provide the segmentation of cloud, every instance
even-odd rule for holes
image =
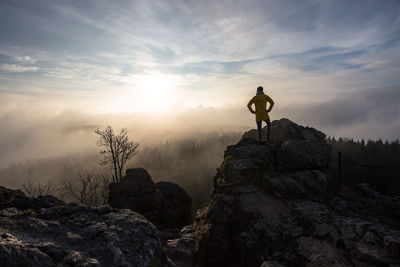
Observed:
[[[37,61],[38,60],[29,56],[17,56],[15,59],[19,62],[33,64],[35,64]]]
[[[38,70],[39,68],[35,66],[27,66],[12,64],[1,64],[0,66],[0,70],[7,72],[34,72]]]
[[[358,139],[365,138],[376,139],[380,138],[392,140],[396,139],[400,139],[400,120],[398,119],[400,115],[399,102],[400,104],[400,86],[385,88],[378,88],[360,91],[343,93],[325,101],[304,103],[285,107],[286,112],[296,121],[303,122],[324,129],[330,135],[338,137],[339,136],[350,137]]]
[[[59,62],[65,62],[70,54],[85,61],[96,58],[99,64],[135,71],[152,68],[157,68],[182,74],[235,73],[241,72],[241,68],[227,68],[227,62],[238,62],[276,56],[287,57],[322,47],[348,48],[352,50],[360,51],[373,43],[383,43],[396,38],[399,34],[392,30],[399,23],[395,21],[392,27],[384,27],[386,23],[393,22],[396,12],[396,3],[390,1],[376,5],[372,2],[346,5],[340,1],[322,3],[314,1],[294,2],[289,1],[281,2],[255,1],[233,4],[229,1],[212,2],[180,1],[169,2],[157,1],[134,1],[129,3],[121,2],[114,4],[104,1],[82,3],[70,3],[40,2],[36,8],[27,3],[17,4],[7,1],[2,5],[12,16],[11,20],[26,15],[17,23],[8,24],[16,29],[8,29],[3,42],[27,48],[48,51],[40,57],[46,57],[50,68],[60,68]],[[32,28],[36,42],[32,42],[32,35],[19,34],[25,24]],[[121,54],[127,55],[125,67],[116,57]],[[345,63],[337,67],[349,68],[357,65]],[[115,60],[110,60],[105,54],[114,55]],[[348,50],[348,57],[357,55]],[[71,60],[71,64],[81,64],[76,60]],[[342,55],[332,55],[333,59]],[[372,22],[364,23],[367,18]],[[299,62],[307,59],[298,58]],[[312,64],[302,63],[308,67]],[[377,11],[372,12],[371,6]],[[10,36],[10,32],[17,33]],[[317,67],[323,63],[313,65]]]

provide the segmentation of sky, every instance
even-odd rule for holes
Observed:
[[[254,119],[245,106],[260,84],[275,102],[272,119],[287,117],[299,123],[319,128],[331,136],[346,136],[358,139],[365,138],[400,139],[400,0],[357,1],[325,0],[204,1],[194,0],[147,1],[57,0],[0,0],[0,123],[8,127],[0,136],[0,143],[7,144],[10,137],[27,136],[23,131],[33,130],[25,125],[34,124],[38,127],[47,127],[55,122],[65,125],[81,122],[88,123],[88,116],[132,114],[137,121],[141,118],[151,125],[186,124],[201,126],[208,122],[214,125],[234,125],[254,127]]]

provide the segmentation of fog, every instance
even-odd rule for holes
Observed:
[[[180,118],[182,125],[172,128],[161,126],[157,128],[144,122],[135,122],[131,115],[99,115],[93,116],[62,113],[52,118],[34,125],[26,125],[20,128],[18,134],[13,135],[11,131],[6,132],[10,142],[10,153],[2,153],[5,162],[10,161],[0,171],[0,180],[2,185],[13,188],[20,188],[28,182],[44,184],[51,181],[55,187],[59,189],[63,179],[76,177],[83,173],[107,173],[111,176],[110,166],[104,166],[100,165],[99,149],[96,145],[97,136],[93,131],[99,127],[110,124],[117,130],[124,122],[116,120],[124,117],[127,126],[130,130],[130,139],[139,143],[139,154],[130,161],[127,167],[142,167],[148,170],[154,181],[173,181],[184,187],[193,199],[193,209],[199,208],[207,202],[214,174],[223,158],[223,152],[227,146],[236,143],[246,128],[238,125],[222,125],[218,126],[214,124],[192,125],[185,121],[188,112]],[[196,118],[196,111],[189,117]],[[59,196],[59,192],[54,190],[53,194]],[[44,131],[47,127],[51,132]]]
[[[196,139],[198,134],[213,131],[221,132],[225,131],[240,132],[255,127],[254,119],[247,109],[245,102],[242,106],[222,107],[198,107],[150,115],[146,113],[90,113],[75,109],[58,108],[51,101],[19,101],[3,98],[0,102],[0,124],[3,128],[0,132],[0,168],[4,168],[10,164],[40,158],[58,157],[71,154],[91,152],[96,150],[96,136],[93,130],[110,125],[115,129],[125,127],[129,129],[131,138],[142,146],[162,144],[171,139],[190,138]],[[289,103],[283,99],[275,99],[276,104],[271,115],[272,120],[286,117],[298,123],[315,127],[323,131],[328,135],[337,137],[342,136],[357,139],[375,139],[394,140],[399,138],[400,128],[399,114],[400,110],[400,87],[390,87],[339,94],[329,99],[321,101],[316,97],[310,97],[307,102],[299,102]]]
[[[245,103],[240,106],[210,107],[197,107],[150,115],[146,113],[92,113],[76,109],[59,109],[54,102],[7,101],[2,98],[0,110],[0,123],[2,127],[0,134],[0,184],[12,188],[19,188],[28,180],[34,182],[59,181],[64,178],[73,176],[80,172],[98,171],[106,173],[110,169],[99,164],[99,149],[96,144],[97,137],[93,130],[111,125],[116,131],[123,127],[129,128],[129,138],[139,144],[139,153],[130,163],[129,167],[143,167],[149,170],[155,181],[165,180],[176,182],[184,187],[194,199],[194,205],[199,208],[207,199],[215,171],[223,159],[223,152],[227,145],[236,143],[243,132],[255,127],[254,118],[248,111]],[[300,124],[314,127],[324,132],[329,136],[372,139],[394,140],[399,139],[400,127],[399,112],[400,94],[399,86],[346,93],[320,101],[314,97],[307,102],[287,103],[283,99],[275,98],[276,105],[270,115],[273,120],[286,117]]]
[[[97,172],[110,172],[109,166],[100,166],[100,160],[99,149],[96,144],[98,137],[93,130],[111,125],[116,132],[123,127],[129,128],[129,139],[139,144],[139,154],[129,163],[128,167],[144,167],[149,171],[155,181],[173,181],[184,187],[193,198],[195,208],[199,207],[207,201],[211,185],[212,178],[223,157],[223,152],[227,145],[235,143],[240,137],[241,133],[249,128],[245,123],[249,113],[238,110],[222,110],[200,107],[171,115],[153,116],[143,113],[121,114],[93,114],[72,110],[64,110],[58,113],[49,113],[40,107],[32,108],[32,105],[9,108],[12,112],[3,111],[0,117],[0,122],[4,127],[0,134],[0,143],[2,150],[0,157],[0,177],[1,185],[13,188],[20,188],[28,181],[35,183],[45,183],[51,180],[58,187],[62,179],[76,176],[80,173]],[[226,114],[237,119],[229,121]]]
[[[375,140],[380,139],[392,141],[400,138],[400,86],[394,86],[396,87],[376,88],[360,91],[352,91],[343,93],[339,93],[335,96],[327,100],[304,103],[300,103],[286,107],[286,112],[291,115],[292,119],[299,123],[303,123],[314,126],[331,136],[340,137],[347,137],[357,139],[371,139]]]
[[[169,140],[175,140],[183,138],[195,138],[200,134],[212,131],[222,132],[227,131],[242,131],[249,127],[237,120],[228,120],[224,112],[213,109],[197,109],[173,116],[164,116],[158,118],[143,114],[89,114],[71,110],[67,110],[53,116],[28,113],[23,111],[23,106],[19,112],[3,114],[0,118],[2,129],[0,133],[0,144],[2,152],[0,156],[0,169],[10,164],[33,159],[65,156],[71,154],[92,152],[97,149],[96,143],[97,137],[93,130],[111,125],[115,130],[128,127],[131,140],[140,143],[142,147],[164,143]],[[229,117],[237,117],[238,110],[226,111]]]

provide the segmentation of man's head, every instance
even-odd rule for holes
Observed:
[[[257,88],[257,92],[263,92],[263,88],[264,87],[260,86]]]

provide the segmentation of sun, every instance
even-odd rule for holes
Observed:
[[[137,85],[139,90],[140,90],[142,96],[150,100],[154,98],[159,99],[163,99],[167,94],[168,88],[172,87],[171,86],[170,84],[171,82],[169,80],[164,77],[155,75],[144,75],[138,77]]]
[[[101,103],[102,111],[106,110],[107,112],[116,113],[126,113],[137,112],[150,115],[157,115],[161,113],[170,113],[177,107],[177,103],[182,103],[183,98],[181,92],[182,81],[178,76],[159,73],[152,73],[148,74],[137,74],[130,77],[124,81],[125,85],[118,90],[113,91]]]
[[[174,77],[169,76],[160,74],[147,74],[143,75],[137,76],[135,81],[137,97],[140,99],[140,106],[142,110],[149,113],[164,112],[172,108],[177,100],[177,94],[176,89],[177,83]]]

